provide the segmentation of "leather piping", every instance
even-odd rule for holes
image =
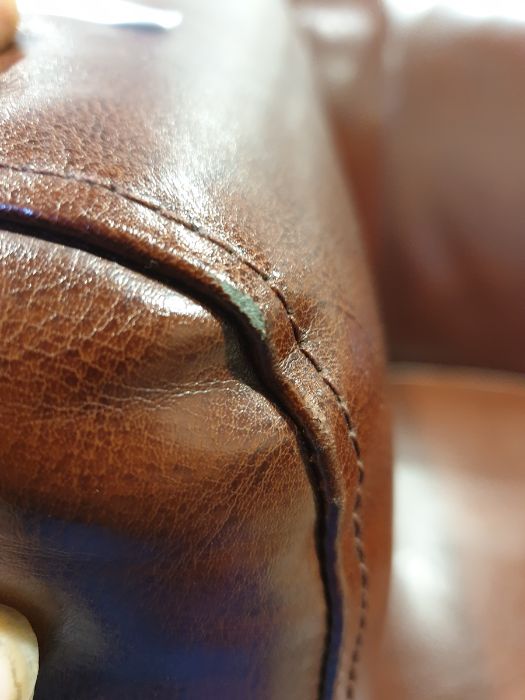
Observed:
[[[182,219],[153,200],[119,188],[112,183],[100,181],[95,178],[71,173],[62,173],[44,169],[0,163],[0,169],[14,173],[66,180],[94,188],[101,188],[127,201],[144,207],[191,233],[207,240],[244,264],[262,280],[279,301],[288,319],[298,349],[314,369],[335,400],[340,414],[344,419],[357,466],[357,485],[352,512],[355,548],[360,580],[360,596],[357,632],[353,647],[346,695],[349,700],[354,698],[357,669],[367,621],[369,580],[360,514],[362,503],[362,491],[365,473],[358,436],[346,403],[330,378],[318,362],[302,344],[302,330],[297,323],[284,295],[272,280],[272,276],[262,270],[244,255],[239,248],[223,241],[196,225]],[[329,471],[322,466],[323,459],[317,459],[318,475],[324,486],[320,495],[326,502],[328,514],[327,532],[332,541],[328,548],[329,567],[328,584],[328,607],[331,619],[324,665],[324,680],[321,684],[321,696],[331,698],[337,670],[330,673],[330,657],[335,657],[332,663],[337,667],[341,652],[343,617],[343,604],[340,578],[336,570],[336,546],[339,522],[340,508]],[[225,291],[224,284],[215,285],[218,280],[208,279],[203,291],[221,293],[222,300],[248,327],[262,341],[267,352],[269,348],[266,342],[266,330],[264,325],[256,327],[244,308]],[[314,453],[320,456],[316,446],[315,431],[298,416],[284,396],[288,409],[313,444]],[[9,219],[15,213],[17,219],[38,221],[38,217],[20,211],[19,207],[3,204],[0,208]],[[44,223],[58,225],[43,215]],[[272,360],[267,358],[267,363],[273,368]],[[196,279],[189,279],[189,283],[196,284]],[[201,289],[203,278],[202,273],[199,280]],[[275,373],[271,372],[273,378],[279,380]],[[330,511],[335,518],[335,523],[330,516]]]

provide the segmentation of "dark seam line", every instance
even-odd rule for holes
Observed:
[[[362,504],[362,488],[365,476],[365,468],[361,456],[361,450],[357,434],[347,406],[334,384],[317,361],[303,345],[302,331],[297,323],[284,295],[273,283],[270,276],[250,260],[246,258],[240,249],[216,238],[201,228],[178,217],[158,203],[154,201],[116,187],[113,183],[109,184],[91,177],[81,176],[74,173],[62,173],[47,169],[38,169],[25,166],[15,166],[5,163],[0,163],[0,169],[27,174],[55,177],[88,185],[102,188],[124,199],[148,208],[163,217],[210,241],[248,266],[269,286],[280,301],[289,320],[299,350],[305,356],[335,397],[349,431],[349,436],[356,458],[358,470],[358,484],[352,514],[355,547],[360,575],[360,584],[361,588],[359,610],[358,629],[351,658],[347,696],[348,700],[352,700],[354,696],[357,667],[364,638],[364,632],[367,624],[369,577],[365,554],[360,515]]]

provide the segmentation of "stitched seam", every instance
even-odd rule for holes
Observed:
[[[86,177],[73,173],[65,173],[57,172],[51,169],[39,169],[26,166],[14,166],[4,163],[0,163],[0,169],[21,173],[54,177],[64,180],[101,188],[114,194],[132,203],[138,204],[158,214],[164,218],[177,224],[215,244],[230,254],[237,257],[267,282],[269,278],[267,274],[260,270],[257,266],[244,256],[242,250],[226,242],[216,238],[206,231],[194,224],[178,216],[155,201],[117,187],[112,183],[105,182],[92,177]]]
[[[357,677],[357,669],[364,640],[364,633],[367,625],[369,576],[362,532],[362,521],[360,515],[362,504],[362,492],[365,475],[365,469],[361,454],[361,449],[357,433],[351,419],[348,407],[330,378],[319,364],[315,357],[303,346],[300,334],[300,328],[279,290],[274,290],[281,300],[289,318],[298,347],[313,366],[335,397],[347,425],[352,446],[355,454],[358,471],[358,484],[352,514],[352,521],[354,529],[354,542],[358,563],[360,579],[360,595],[358,625],[358,629],[353,647],[346,696],[348,700],[353,700],[355,692],[355,685]]]
[[[289,320],[297,346],[300,351],[314,368],[335,398],[347,426],[352,447],[355,454],[358,471],[358,484],[352,512],[352,519],[354,530],[354,542],[360,577],[360,595],[358,625],[358,630],[354,641],[346,695],[349,700],[354,699],[357,666],[359,662],[367,622],[368,604],[369,576],[363,538],[361,517],[363,486],[365,475],[365,468],[361,455],[361,449],[357,432],[353,424],[348,407],[335,385],[323,368],[304,345],[301,328],[297,322],[285,297],[281,291],[271,280],[271,276],[246,257],[240,249],[214,237],[210,233],[178,216],[155,201],[117,187],[114,183],[105,182],[92,177],[82,176],[75,173],[63,173],[47,169],[39,169],[26,166],[16,166],[0,162],[0,169],[27,174],[55,177],[65,180],[102,188],[126,200],[140,205],[181,226],[216,245],[245,264],[253,271],[270,287],[281,303]]]

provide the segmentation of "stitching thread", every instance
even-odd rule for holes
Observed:
[[[358,484],[352,514],[352,520],[354,528],[354,541],[360,576],[360,594],[358,628],[352,653],[346,696],[348,700],[353,700],[355,692],[356,673],[364,638],[364,634],[367,624],[369,576],[362,534],[362,522],[360,516],[362,504],[362,491],[365,475],[365,469],[361,454],[361,449],[356,431],[350,416],[348,407],[333,382],[312,354],[304,347],[300,328],[295,319],[286,300],[279,289],[270,284],[271,288],[281,301],[289,319],[297,345],[304,356],[308,359],[335,397],[347,425],[352,446],[355,454],[358,471]]]
[[[358,484],[352,512],[352,519],[354,530],[354,541],[360,577],[360,593],[358,629],[354,642],[346,694],[348,700],[353,700],[355,691],[356,673],[364,640],[364,633],[367,625],[368,605],[369,576],[362,532],[362,521],[360,515],[362,507],[363,485],[365,477],[365,468],[361,454],[361,449],[357,432],[353,424],[348,407],[334,383],[315,358],[304,345],[301,329],[286,299],[281,291],[272,281],[271,276],[246,257],[241,250],[234,246],[214,237],[210,233],[178,216],[158,203],[143,196],[118,188],[115,184],[76,174],[56,172],[50,169],[38,169],[25,166],[15,166],[0,162],[0,169],[27,174],[55,177],[65,180],[102,188],[126,200],[140,205],[208,240],[238,259],[255,272],[269,286],[280,301],[289,320],[297,346],[317,372],[336,400],[348,428],[351,444],[356,457],[358,472]]]
[[[150,210],[200,236],[215,244],[230,254],[237,257],[268,283],[269,276],[243,255],[242,251],[235,246],[216,238],[206,231],[194,224],[187,221],[164,207],[159,203],[140,195],[119,188],[112,183],[105,182],[92,177],[86,177],[73,173],[65,173],[57,172],[51,169],[38,169],[25,166],[14,166],[0,162],[0,169],[17,172],[23,174],[29,174],[56,177],[60,179],[98,187],[110,192],[130,202],[141,205]]]

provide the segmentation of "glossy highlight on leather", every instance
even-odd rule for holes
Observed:
[[[13,262],[2,276],[10,326],[25,342],[11,346],[12,333],[2,333],[2,355],[12,358],[0,386],[12,439],[4,445],[2,496],[15,508],[22,532],[48,551],[58,541],[72,570],[44,580],[89,617],[109,649],[137,659],[149,643],[159,652],[145,685],[160,697],[178,692],[186,697],[329,698],[352,694],[360,659],[372,647],[382,613],[388,576],[390,492],[388,426],[383,398],[383,350],[370,282],[353,214],[332,148],[303,48],[279,2],[232,3],[180,2],[184,22],[172,33],[127,33],[117,28],[58,18],[26,18],[21,43],[25,57],[1,76],[10,104],[0,100],[0,193],[5,257]],[[51,661],[41,671],[42,700],[53,692],[120,697],[145,673],[145,665],[91,664],[74,659],[58,691]],[[108,549],[110,561],[125,551],[123,566],[98,566],[96,552],[81,566],[72,553],[83,546]],[[69,617],[67,604],[54,613],[58,631]],[[122,615],[113,615],[113,591],[121,591]],[[27,439],[18,430],[26,423],[41,426]],[[207,672],[199,679],[190,672],[205,660]],[[67,648],[67,637],[58,636],[54,650]],[[132,634],[124,622],[138,609]],[[27,141],[28,129],[40,138]]]

